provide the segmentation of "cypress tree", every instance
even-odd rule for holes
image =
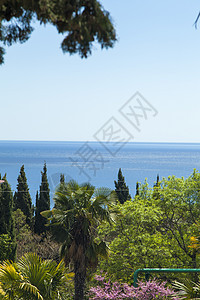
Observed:
[[[60,182],[62,185],[65,181],[64,174],[60,174]]]
[[[47,231],[47,227],[45,225],[47,222],[46,218],[45,218],[39,214],[43,211],[51,209],[50,208],[50,194],[49,185],[47,177],[47,170],[46,163],[44,163],[43,172],[41,172],[42,178],[40,188],[39,197],[37,192],[36,198],[36,202],[35,221],[35,228],[34,226],[35,233],[39,234],[44,233]]]
[[[161,183],[160,185],[159,173],[157,176],[156,182],[153,187],[153,197],[154,199],[159,200],[160,198],[160,187]]]
[[[129,193],[129,189],[125,182],[125,179],[123,175],[122,174],[121,168],[120,167],[118,174],[118,182],[114,181],[115,185],[115,190],[117,194],[118,199],[121,204],[125,204],[123,203],[126,202],[126,201],[131,199],[131,197]]]
[[[157,174],[156,186],[158,187],[160,183],[159,174]]]
[[[38,204],[39,194],[37,190],[36,195],[36,207],[38,207]]]
[[[39,206],[38,202],[39,198],[39,194],[37,190],[36,194],[35,209],[34,224],[34,232],[36,232],[36,225],[37,227],[36,222],[39,222],[37,221],[36,220],[36,216],[38,213],[37,207]],[[38,216],[37,217],[38,219]]]
[[[134,196],[139,196],[139,182],[137,182],[136,185],[136,195]]]
[[[28,187],[27,180],[24,168],[24,166],[23,164],[20,170],[20,174],[18,177],[18,181],[17,190],[14,195],[14,210],[20,209],[24,214],[26,217],[26,222],[32,229],[33,221],[33,215],[32,202]]]
[[[5,174],[3,178],[4,182],[0,185],[0,236],[5,235],[5,234],[9,236],[11,240],[10,244],[9,255],[10,256],[6,258],[14,261],[16,252],[16,243],[14,227],[13,210],[13,194],[10,185],[9,185]],[[1,175],[0,178],[1,180]]]

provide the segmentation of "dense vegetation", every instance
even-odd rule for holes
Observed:
[[[80,1],[70,0],[31,0],[33,1],[21,0],[14,1],[8,0],[0,0],[0,40],[1,44],[9,46],[17,42],[23,43],[27,41],[32,34],[34,21],[37,20],[41,24],[51,24],[56,28],[59,34],[65,35],[61,45],[62,51],[72,54],[77,53],[83,58],[91,54],[93,43],[98,42],[101,46],[101,48],[106,48],[113,47],[114,43],[116,40],[116,34],[110,15],[102,6],[99,1],[95,0]],[[5,49],[0,46],[0,64],[4,63],[4,57]]]
[[[39,192],[36,197],[36,207],[33,206],[30,195],[24,166],[21,167],[16,191],[13,198],[13,193],[5,175],[0,186],[0,249],[0,294],[3,299],[25,299],[25,294],[31,299],[72,299],[79,300],[87,298],[94,299],[104,299],[105,287],[109,288],[109,300],[113,297],[113,293],[118,293],[117,299],[132,299],[132,295],[140,295],[146,288],[142,282],[139,290],[134,290],[130,286],[133,282],[133,273],[140,268],[200,268],[199,216],[200,212],[200,173],[196,170],[186,179],[173,176],[159,180],[159,175],[153,187],[149,187],[147,182],[136,184],[136,194],[132,199],[120,168],[118,175],[118,181],[115,181],[115,192],[105,188],[96,189],[89,184],[80,185],[73,181],[65,183],[64,177],[61,173],[60,185],[55,192],[54,201],[54,208],[50,211],[50,192],[47,177],[47,166],[44,164]],[[164,275],[159,274],[157,278],[162,281],[166,281],[167,285],[174,284],[174,288],[179,291],[178,299],[187,299],[195,299],[199,292],[198,275],[192,275],[186,279],[184,275],[176,276],[172,274]],[[45,271],[49,267],[59,273],[58,281],[51,287],[53,291],[45,290],[45,287],[36,285],[34,275],[38,278],[37,264]],[[31,279],[27,281],[27,274],[22,274],[21,268],[27,265],[33,264],[32,270],[37,270],[34,274],[29,274]],[[151,283],[152,290],[161,289],[167,300],[167,290],[162,283]],[[93,279],[95,274],[103,274],[99,278],[104,278],[105,283],[100,286]],[[12,284],[5,276],[12,272]],[[119,293],[127,293],[130,297],[122,298]],[[45,282],[55,279],[48,277]],[[61,258],[65,259],[63,263],[59,264]],[[13,288],[12,294],[9,286]],[[34,251],[34,255],[29,253]],[[86,293],[90,290],[90,294]]]
[[[190,244],[190,237],[197,234],[198,227],[196,225],[199,219],[200,209],[200,174],[195,170],[192,175],[187,179],[173,177],[165,178],[151,189],[146,182],[140,186],[139,193],[133,200],[126,201],[123,205],[118,204],[116,208],[118,211],[118,216],[115,223],[111,225],[107,224],[99,228],[99,233],[106,238],[109,243],[110,253],[109,258],[107,262],[102,262],[101,268],[105,269],[114,279],[121,279],[127,282],[131,283],[134,271],[138,268],[154,267],[161,268],[165,267],[184,268],[200,268],[200,262],[196,249],[188,247]]]

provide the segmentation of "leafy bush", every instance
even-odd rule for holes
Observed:
[[[179,300],[176,296],[174,291],[165,286],[166,282],[161,283],[155,280],[151,280],[146,282],[139,281],[137,288],[130,286],[126,284],[121,284],[117,282],[111,283],[111,281],[106,282],[104,276],[98,275],[94,278],[100,283],[96,287],[92,287],[89,291],[89,295],[90,299],[97,300],[114,300],[124,299],[129,300],[133,299],[138,300],[152,300],[157,299],[155,300],[173,299]]]
[[[12,259],[13,248],[14,242],[13,243],[11,237],[7,234],[1,234],[0,237],[0,261],[2,261],[6,259]]]
[[[68,283],[70,284],[73,278],[74,274],[72,273],[67,273],[63,260],[58,264],[52,260],[43,260],[37,255],[33,253],[27,253],[15,263],[7,261],[0,263],[0,299],[21,300],[29,299],[31,300],[35,299],[42,300],[52,300],[69,299]]]

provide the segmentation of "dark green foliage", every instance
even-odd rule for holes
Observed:
[[[0,236],[1,235],[4,246],[2,244],[2,247],[7,247],[8,243],[10,244],[10,248],[7,254],[8,254],[8,259],[10,259],[14,260],[15,258],[16,249],[15,236],[14,226],[13,215],[13,194],[10,186],[5,175],[3,178],[4,182],[0,185]],[[5,241],[4,237],[5,234],[7,237]],[[6,243],[6,245],[4,244],[4,240]]]
[[[82,58],[91,55],[92,45],[96,40],[101,46],[101,48],[106,48],[113,47],[113,45],[116,40],[116,33],[109,14],[101,5],[99,1],[95,0],[85,0],[81,1],[69,0],[43,0],[31,1],[25,0],[11,1],[0,0],[0,41],[4,44],[9,46],[16,42],[22,43],[28,40],[33,30],[31,24],[33,19],[37,19],[42,24],[51,24],[56,27],[58,33],[65,34],[64,40],[62,41],[61,46],[62,50],[71,54],[78,53]],[[3,62],[4,49],[0,47],[0,63]]]
[[[0,237],[0,261],[6,260],[8,259],[12,260],[13,258],[13,243],[11,237],[7,234],[1,234]]]
[[[158,187],[160,182],[159,175],[158,173],[157,175],[156,184],[155,182],[154,187]]]
[[[24,214],[26,217],[26,222],[31,228],[33,224],[33,217],[32,202],[28,187],[26,175],[24,170],[24,166],[23,164],[20,170],[20,174],[18,177],[18,179],[17,192],[15,192],[14,197],[14,210],[20,209]]]
[[[159,177],[159,173],[157,176],[156,182],[153,187],[153,195],[152,193],[153,198],[158,200],[159,198],[160,200],[160,187],[161,183]]]
[[[15,227],[16,239],[23,238],[24,234],[28,233],[26,234],[32,235],[32,233],[30,229],[30,227],[26,222],[26,217],[23,212],[19,209],[17,209],[13,214]]]
[[[13,209],[13,196],[10,185],[7,183],[6,174],[3,178],[4,181],[5,182],[0,185],[0,216],[1,214],[0,223],[0,234],[11,234],[13,229],[13,215],[12,217]]]
[[[34,229],[35,233],[39,234],[43,233],[47,231],[47,227],[45,226],[47,222],[47,220],[40,214],[42,211],[49,210],[50,208],[50,193],[48,181],[47,176],[47,171],[46,162],[44,165],[43,172],[41,172],[42,176],[42,179],[40,187],[39,197],[37,192],[36,199],[36,204],[35,221],[35,225]]]
[[[120,167],[118,174],[118,182],[114,181],[115,185],[115,190],[117,194],[118,199],[121,204],[124,204],[126,201],[131,199],[131,197],[129,193],[129,189],[125,182],[124,175],[123,177],[121,169]]]
[[[36,203],[35,201],[36,205],[36,209],[37,211],[37,207],[39,206],[38,199],[39,201],[39,194],[37,190],[36,195]],[[34,224],[35,224],[35,223],[34,222]]]
[[[65,182],[64,174],[61,174],[60,177],[60,182],[61,184]]]
[[[135,196],[139,196],[139,183],[137,181],[136,186],[136,192]]]

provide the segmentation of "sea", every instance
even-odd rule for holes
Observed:
[[[128,143],[118,148],[114,143],[105,145],[98,142],[73,142],[27,141],[0,141],[0,172],[2,176],[6,173],[13,192],[16,190],[17,180],[21,166],[24,165],[28,184],[33,203],[35,203],[35,197],[41,182],[41,172],[46,161],[51,199],[51,206],[53,206],[53,197],[55,190],[59,183],[60,179],[60,173],[64,174],[66,181],[75,180],[79,183],[89,182],[96,187],[107,187],[111,189],[115,189],[114,182],[117,178],[119,168],[121,168],[132,197],[134,198],[137,182],[143,183],[146,179],[150,187],[154,184],[158,174],[161,179],[173,175],[186,178],[191,175],[194,169],[200,170],[200,143],[194,143]]]

